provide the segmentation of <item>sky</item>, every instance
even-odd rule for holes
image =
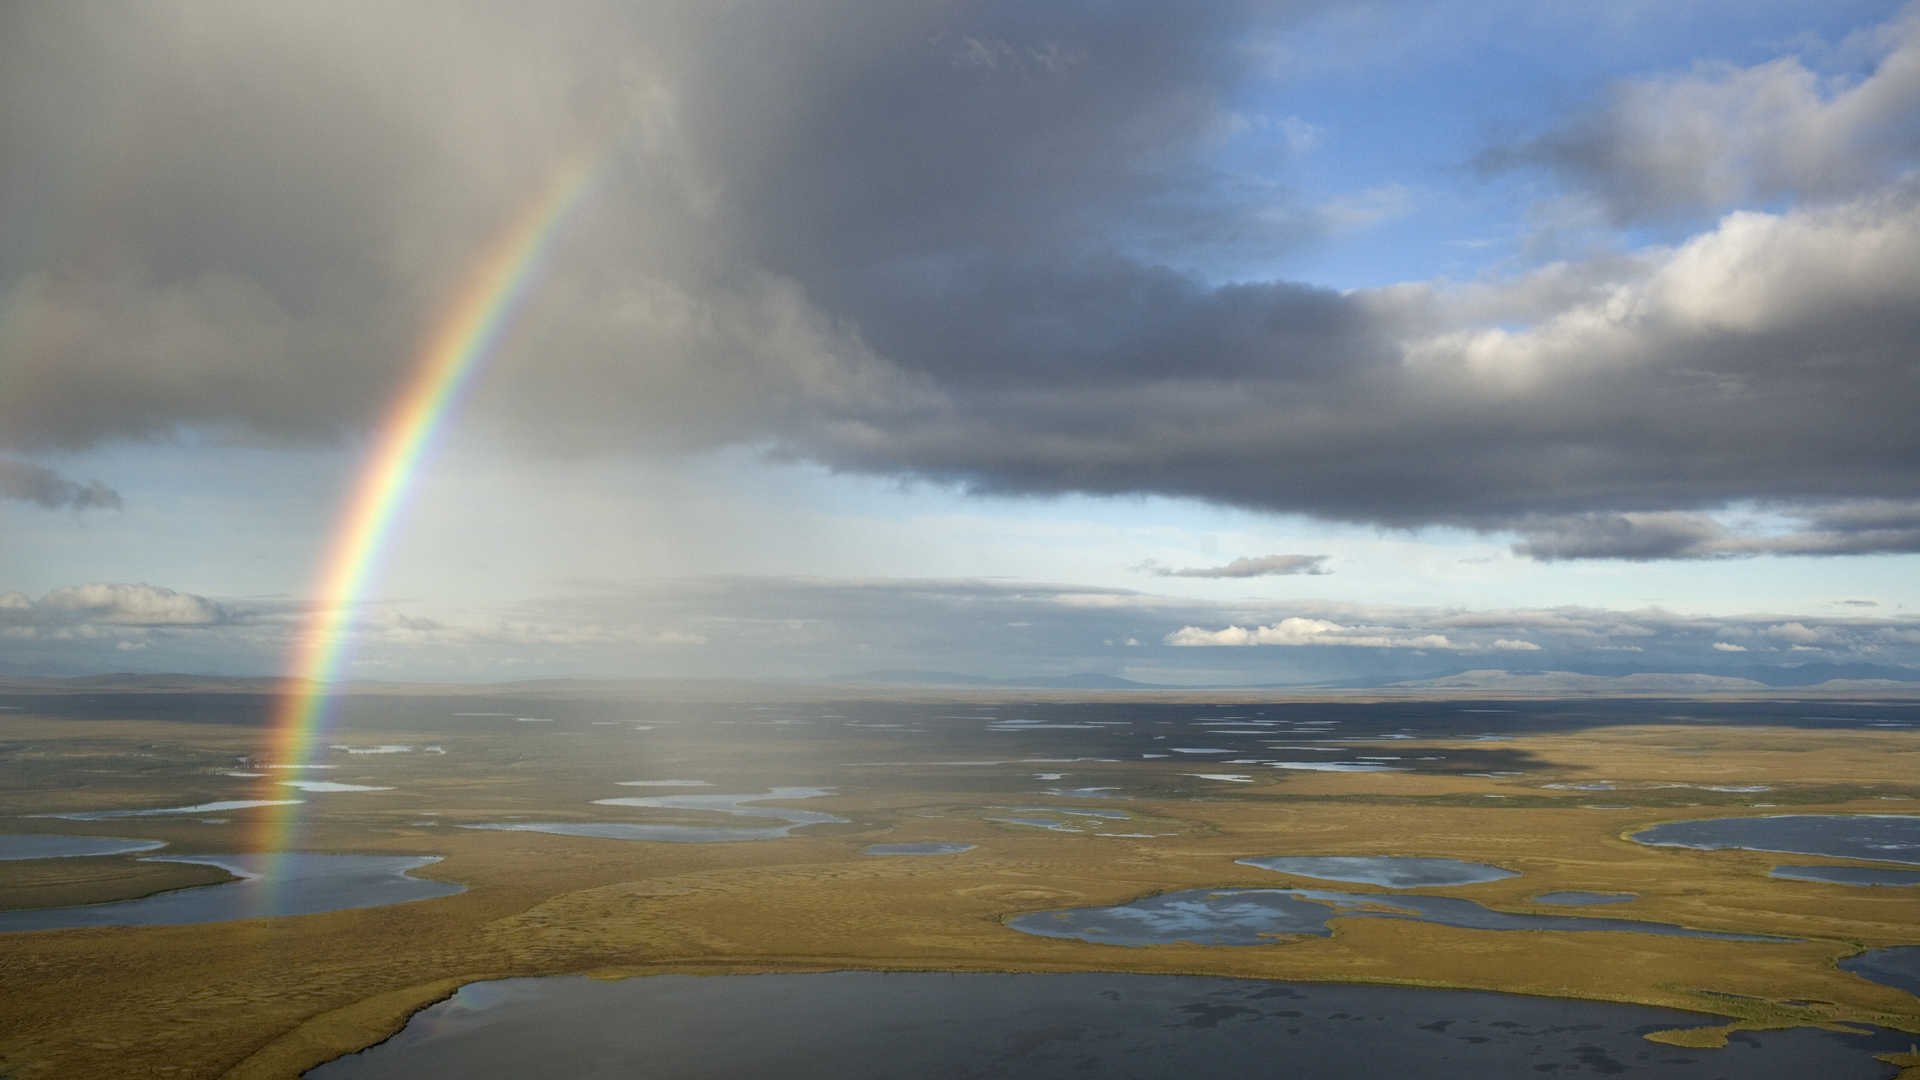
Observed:
[[[1920,7],[1893,3],[1366,3],[700,2],[279,5],[75,0],[0,10],[0,660],[0,674],[295,673],[317,635],[340,638],[340,678],[467,681],[567,677],[825,678],[898,669],[1015,678],[1094,672],[1180,686],[1394,680],[1476,669],[1920,676]],[[573,184],[416,456],[356,589],[329,593],[325,574],[401,400],[499,240],[566,177]]]

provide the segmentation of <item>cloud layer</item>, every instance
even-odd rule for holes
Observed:
[[[71,508],[77,510],[122,508],[120,494],[96,480],[83,485],[60,475],[52,469],[34,463],[0,458],[0,498],[23,501],[48,509]]]
[[[1272,554],[1264,556],[1236,558],[1223,565],[1210,567],[1191,567],[1175,569],[1149,565],[1150,572],[1163,577],[1200,578],[1223,579],[1294,575],[1324,575],[1332,572],[1323,567],[1329,556],[1297,554]]]
[[[1496,666],[1598,672],[1788,673],[1809,663],[1920,670],[1920,623],[1901,617],[1770,613],[1704,617],[1652,608],[1624,612],[1578,607],[1478,611],[1309,601],[1216,603],[1136,591],[1035,582],[761,577],[709,577],[641,582],[594,581],[495,611],[445,618],[423,618],[395,605],[366,606],[355,613],[354,678],[508,678],[514,674],[828,679],[865,671],[908,668],[1019,676],[1097,671],[1174,684],[1320,683],[1340,680],[1383,681]],[[289,605],[222,601],[149,585],[100,583],[52,590],[39,598],[0,593],[0,674],[139,669],[271,674],[308,629],[301,611]]]
[[[1351,522],[1512,530],[1536,559],[1914,551],[1912,519],[1864,525],[1872,506],[1910,504],[1920,467],[1913,343],[1920,340],[1920,134],[1920,22],[1905,17],[1879,29],[1870,73],[1835,85],[1794,57],[1624,83],[1565,126],[1488,159],[1495,166],[1541,166],[1627,222],[1732,209],[1677,243],[1591,256],[1495,280],[1341,292],[1281,279],[1218,281],[1192,268],[1314,241],[1327,216],[1222,168],[1218,148],[1246,130],[1235,93],[1265,72],[1253,41],[1278,39],[1311,12],[1256,5],[809,4],[571,4],[561,8],[165,3],[20,5],[0,29],[0,216],[23,225],[0,244],[0,310],[7,311],[9,391],[0,397],[0,449],[26,455],[204,430],[266,443],[331,441],[375,426],[472,257],[569,153],[595,152],[596,184],[470,400],[467,418],[532,453],[679,452],[734,443],[848,470],[1013,493],[1163,494]],[[12,464],[0,490],[45,505],[107,505],[112,495]],[[1747,538],[1708,515],[1748,503],[1802,515],[1804,535]],[[1344,208],[1347,221],[1389,211],[1405,193],[1382,190]],[[1313,140],[1276,120],[1276,154],[1307,152]]]

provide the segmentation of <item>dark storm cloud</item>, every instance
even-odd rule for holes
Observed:
[[[1191,567],[1175,569],[1157,566],[1146,567],[1154,574],[1164,577],[1203,578],[1248,578],[1266,576],[1299,575],[1324,575],[1332,572],[1323,567],[1329,556],[1297,554],[1271,554],[1265,556],[1236,558],[1223,565],[1210,567]]]
[[[1789,532],[1766,535],[1739,535],[1705,515],[1678,513],[1587,515],[1523,523],[1517,527],[1524,539],[1512,546],[1515,553],[1543,561],[1583,559],[1616,559],[1634,561],[1741,557],[1767,554],[1813,556],[1920,553],[1920,504],[1883,500],[1865,501],[1790,511],[1801,526]]]
[[[1164,494],[1363,523],[1529,529],[1522,546],[1539,558],[1737,555],[1699,514],[1743,501],[1841,511],[1853,500],[1910,500],[1920,463],[1912,348],[1920,333],[1920,191],[1891,177],[1914,100],[1897,26],[1880,70],[1845,93],[1804,87],[1786,66],[1672,81],[1720,112],[1750,79],[1773,79],[1854,171],[1817,190],[1771,134],[1697,144],[1714,169],[1766,149],[1778,166],[1733,197],[1809,191],[1829,200],[1815,208],[1733,215],[1685,244],[1553,267],[1512,280],[1341,293],[1287,280],[1220,283],[1188,270],[1232,250],[1276,252],[1316,235],[1300,207],[1212,165],[1222,139],[1247,137],[1234,112],[1265,61],[1249,40],[1282,38],[1299,13],[1282,5],[817,3],[381,7],[14,5],[0,19],[0,211],[23,226],[0,242],[0,308],[9,312],[0,445],[27,452],[209,428],[262,441],[330,439],[372,427],[475,252],[568,152],[604,146],[594,186],[469,400],[466,418],[533,452],[676,451],[739,443],[845,470],[933,479],[978,492]],[[1807,546],[1899,551],[1899,530],[1809,523]],[[1658,151],[1664,133],[1620,123],[1608,144]]]
[[[77,510],[94,509],[119,509],[122,505],[121,495],[96,480],[83,485],[60,475],[56,471],[33,463],[0,458],[0,497],[33,503],[47,509],[72,508]]]

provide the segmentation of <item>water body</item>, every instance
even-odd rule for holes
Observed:
[[[1837,967],[1877,982],[1920,996],[1920,946],[1900,946],[1869,950],[1858,955],[1838,961]]]
[[[1629,838],[1642,844],[1687,847],[1706,850],[1737,849],[1837,857],[1920,865],[1920,815],[1778,815],[1762,817],[1707,819],[1663,824],[1632,834]]]
[[[1091,817],[1109,820],[1126,820],[1132,818],[1128,812],[1114,810],[1059,807],[1012,807],[1013,811],[1021,813],[1039,813]]]
[[[667,779],[665,780],[643,780],[616,782],[620,786],[649,787],[709,787],[713,786],[709,781],[684,779]]]
[[[357,792],[393,790],[393,787],[364,785],[332,781],[312,780],[284,780],[282,784],[302,791],[323,793],[332,792]]]
[[[1495,881],[1520,876],[1514,872],[1486,864],[1444,858],[1382,856],[1292,856],[1236,859],[1238,864],[1317,879],[1370,884],[1396,888],[1463,885]]]
[[[1067,824],[1058,820],[1026,817],[990,817],[983,820],[991,822],[1012,824],[1063,832],[1077,832],[1078,830]]]
[[[1920,870],[1904,870],[1870,867],[1815,865],[1774,866],[1768,875],[1779,879],[1861,886],[1897,887],[1920,886]]]
[[[1740,1033],[1722,1050],[1685,1049],[1647,1042],[1649,1031],[1720,1023],[1719,1017],[1668,1009],[1467,991],[1146,975],[839,972],[801,975],[657,976],[610,982],[575,976],[475,982],[415,1016],[393,1038],[310,1071],[311,1080],[384,1080],[439,1075],[491,1080],[555,1077],[607,1080],[644,1076],[658,1080],[776,1076],[793,1080],[919,1076],[954,1078],[1284,1076],[1304,1080],[1396,1075],[1458,1080],[1494,1077],[1625,1074],[1657,1080],[1736,1076],[1755,1080],[1883,1078],[1892,1071],[1870,1055],[1907,1048],[1908,1035],[1882,1030],[1857,1035],[1804,1029]]]
[[[31,816],[69,820],[100,820],[135,817],[220,812],[268,806],[292,805],[304,802],[300,799],[283,800],[232,800],[209,802],[190,806],[135,810],[91,811],[36,815]]]
[[[1286,770],[1332,772],[1375,772],[1408,771],[1400,768],[1368,762],[1337,762],[1287,761],[1273,763],[1272,767]]]
[[[1604,893],[1570,890],[1545,893],[1530,898],[1533,902],[1550,905],[1569,906],[1597,906],[1623,903],[1637,899],[1637,893]]]
[[[1006,922],[1011,928],[1037,936],[1070,938],[1101,944],[1139,946],[1185,942],[1225,946],[1271,945],[1281,943],[1280,935],[1332,936],[1331,919],[1341,917],[1408,919],[1461,928],[1498,930],[1616,931],[1752,942],[1778,942],[1790,939],[1699,930],[1663,923],[1575,916],[1546,916],[1496,911],[1466,899],[1422,895],[1345,893],[1314,890],[1237,889],[1195,889],[1149,897],[1123,905],[1042,911],[1018,916]]]
[[[237,875],[239,880],[166,892],[132,900],[80,906],[0,912],[0,933],[82,927],[184,925],[260,917],[300,915],[353,908],[380,906],[436,898],[466,891],[463,885],[412,877],[408,872],[439,861],[439,856],[382,856],[284,853],[209,856],[155,856],[143,861],[179,862],[215,866]]]
[[[760,819],[775,819],[787,824],[757,827],[708,826],[614,822],[517,822],[470,824],[463,828],[506,831],[527,831],[594,838],[679,843],[728,843],[783,838],[803,825],[845,823],[849,820],[823,812],[759,805],[766,800],[811,798],[834,794],[831,789],[804,787],[777,787],[759,794],[712,794],[614,798],[594,800],[600,805],[708,811]]]
[[[919,856],[957,854],[972,850],[976,845],[961,843],[924,842],[914,843],[872,844],[863,849],[863,854],[879,856]]]
[[[56,858],[106,856],[157,849],[165,846],[166,841],[124,838],[53,835],[0,835],[0,861],[10,861]]]

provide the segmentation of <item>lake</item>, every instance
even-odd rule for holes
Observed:
[[[0,932],[9,932],[105,926],[185,925],[261,917],[298,915],[432,899],[465,891],[463,885],[412,877],[408,872],[439,861],[439,856],[390,856],[272,853],[239,855],[155,856],[145,860],[213,865],[236,875],[239,880],[168,891],[125,901],[67,907],[0,911]]]
[[[0,836],[0,861],[15,861],[36,859],[104,856],[158,849],[165,846],[166,841],[109,837],[28,834]]]
[[[312,1080],[380,1080],[421,1077],[691,1080],[697,1078],[1059,1077],[1287,1076],[1292,1080],[1400,1076],[1455,1080],[1542,1075],[1629,1075],[1647,1080],[1885,1078],[1894,1072],[1869,1055],[1907,1048],[1908,1035],[1887,1031],[1847,1034],[1805,1029],[1736,1033],[1722,1050],[1676,1048],[1646,1041],[1647,1032],[1717,1023],[1718,1017],[1659,1008],[1465,991],[1336,984],[1299,984],[1191,976],[836,972],[827,974],[645,977],[616,981],[557,976],[474,983],[413,1017],[392,1039],[307,1072]]]
[[[1704,819],[1663,824],[1632,834],[1630,839],[1643,844],[1715,850],[1734,848],[1759,851],[1828,856],[1920,865],[1920,816],[1906,815],[1797,815]]]

